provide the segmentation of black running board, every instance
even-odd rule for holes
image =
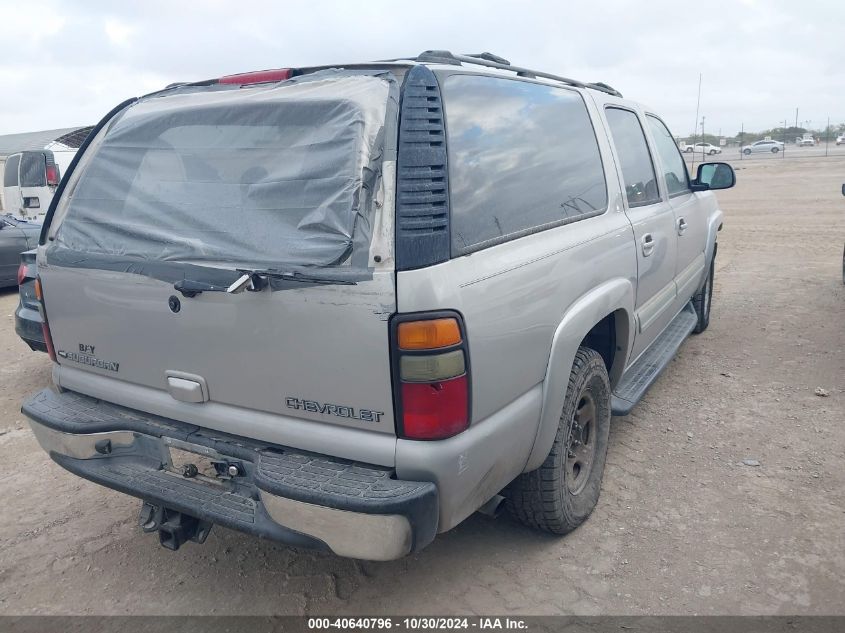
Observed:
[[[612,415],[617,416],[628,415],[633,408],[642,398],[676,354],[681,345],[694,329],[697,323],[697,317],[691,301],[681,311],[636,362],[625,371],[611,398]]]

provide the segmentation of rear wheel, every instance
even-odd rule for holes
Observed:
[[[544,463],[536,470],[521,475],[503,492],[507,500],[506,506],[511,515],[527,526],[558,534],[565,534],[573,530],[586,520],[596,506],[599,497],[608,444],[611,414],[611,390],[606,368],[601,356],[592,349],[581,347],[577,352],[568,384],[566,397],[553,446]]]
[[[751,150],[749,149],[744,149],[743,152],[745,155],[749,155],[751,154]]]
[[[777,153],[779,152],[779,148],[777,147],[773,147],[771,150],[772,153]]]
[[[693,303],[698,319],[694,332],[699,334],[708,328],[712,301],[715,267],[715,252],[711,261],[707,277],[701,289],[693,297]]]

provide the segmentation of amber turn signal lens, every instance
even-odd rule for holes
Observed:
[[[398,327],[398,340],[399,348],[403,350],[413,350],[434,349],[446,347],[460,343],[461,339],[460,329],[457,320],[453,318],[442,318],[422,321],[401,322]]]
[[[42,290],[41,285],[40,278],[36,278],[35,284],[34,285],[36,298],[39,302],[42,301]]]

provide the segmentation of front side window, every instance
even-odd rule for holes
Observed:
[[[689,191],[689,178],[685,163],[670,132],[663,122],[653,116],[647,115],[647,120],[655,141],[656,150],[660,157],[664,172],[664,176],[669,196]]]
[[[466,75],[453,75],[444,82],[443,89],[446,120],[453,252],[467,253],[540,230],[600,214],[607,208],[607,187],[597,141],[588,112],[580,94],[576,91],[511,79]]]
[[[18,173],[20,161],[20,154],[16,154],[7,159],[4,169],[4,187],[12,187],[18,185]]]
[[[660,198],[653,164],[643,130],[638,117],[634,112],[618,108],[606,108],[606,114],[612,137],[621,166],[629,207],[644,206],[658,202]]]

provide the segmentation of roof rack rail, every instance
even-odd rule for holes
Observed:
[[[518,76],[534,78],[539,77],[559,81],[572,86],[591,89],[603,92],[613,96],[622,97],[621,93],[603,82],[587,83],[557,75],[512,65],[508,60],[488,52],[476,54],[455,54],[445,50],[428,50],[415,57],[408,58],[416,61],[434,63],[455,64],[459,65],[463,63],[472,64],[515,72]]]
[[[472,54],[466,53],[465,56],[470,57],[476,58],[488,61],[510,66],[511,65],[510,61],[501,57],[496,55],[489,52],[482,52],[484,53]]]
[[[622,97],[621,93],[606,83],[602,82],[587,83],[588,87],[602,91],[607,92],[615,96]]]

